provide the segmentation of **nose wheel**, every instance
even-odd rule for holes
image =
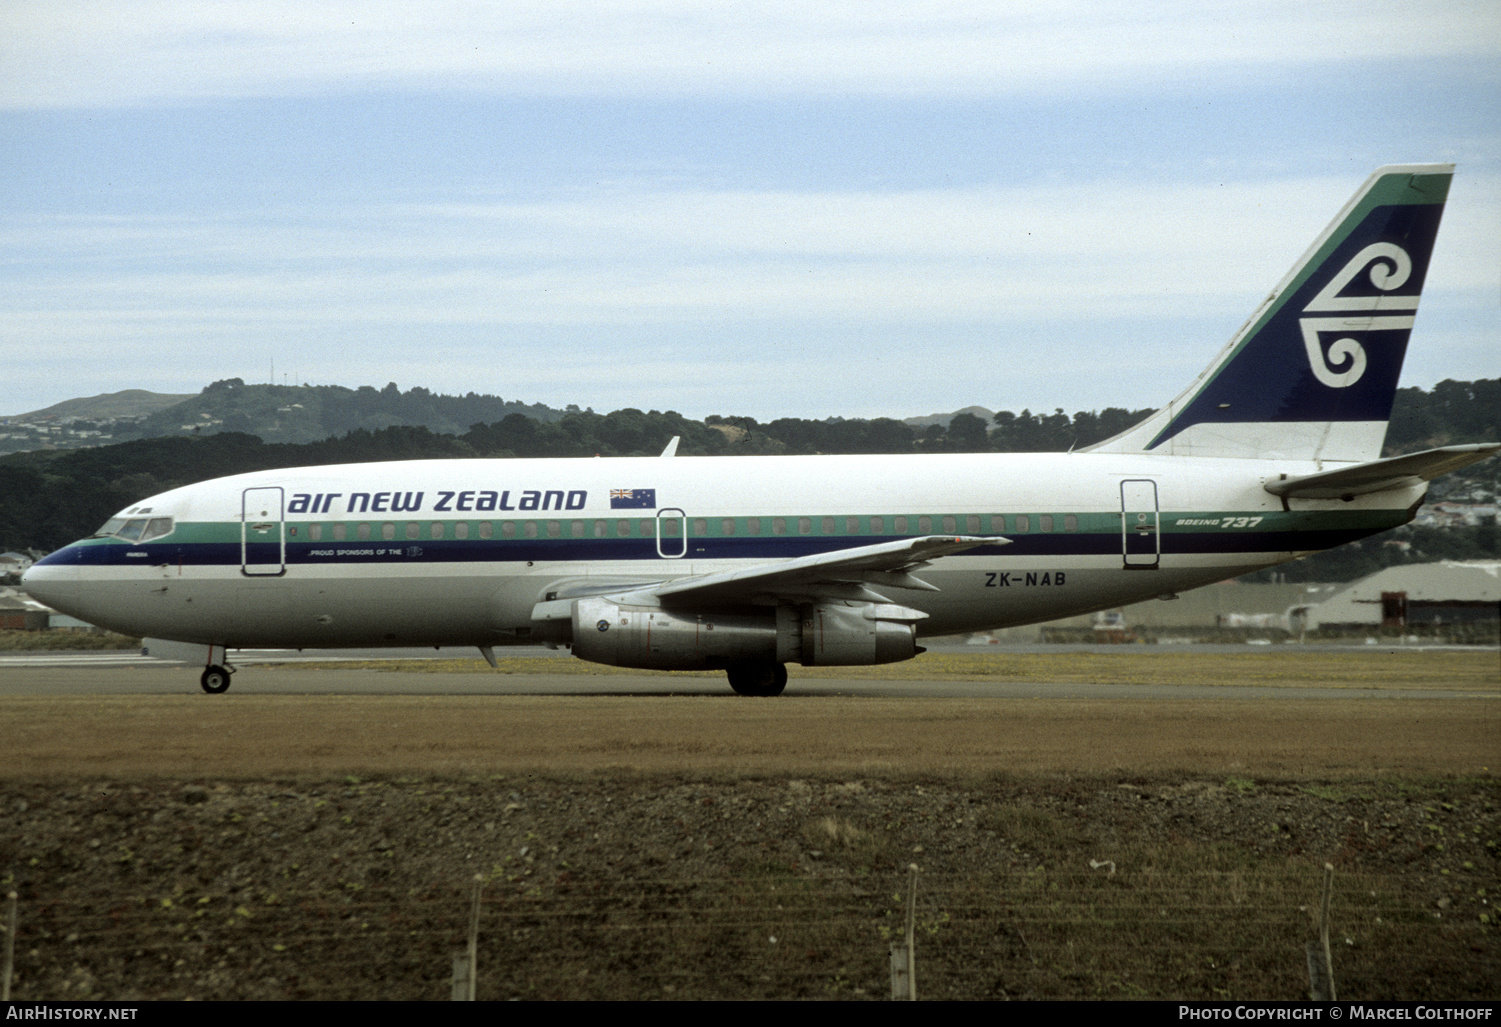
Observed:
[[[200,679],[201,688],[207,693],[214,694],[224,693],[229,687],[232,671],[227,667],[216,665],[210,665],[204,671]]]

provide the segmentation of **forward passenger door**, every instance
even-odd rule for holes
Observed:
[[[241,537],[242,559],[242,574],[249,576],[278,576],[285,573],[285,534],[283,489],[279,487],[245,489],[242,496]]]

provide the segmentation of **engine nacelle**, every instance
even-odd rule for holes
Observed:
[[[923,650],[916,645],[915,621],[925,618],[927,614],[891,604],[849,603],[820,603],[802,608],[800,650],[800,662],[804,665],[872,665],[908,660]]]
[[[616,666],[648,669],[677,670],[723,668],[732,664],[779,662],[795,658],[795,616],[779,615],[776,608],[767,608],[764,613],[688,613],[656,607],[619,604],[599,596],[574,600],[572,626],[574,655],[589,661]],[[786,621],[787,644],[779,646],[779,621]]]
[[[622,604],[603,597],[587,597],[572,601],[572,652],[581,659],[613,666],[666,670],[719,669],[739,664],[800,662],[805,665],[867,665],[907,660],[923,650],[916,646],[915,623],[927,615],[891,604],[828,602],[797,607],[783,606],[718,613],[687,612],[653,606]]]

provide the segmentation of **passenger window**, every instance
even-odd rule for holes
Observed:
[[[721,534],[726,537],[734,536],[735,532],[735,521],[731,518],[724,518],[721,523]]]
[[[786,534],[786,518],[772,518],[772,533],[779,536]]]
[[[990,520],[990,529],[992,533],[1004,533],[1006,529],[1005,526],[1005,519],[1003,515],[993,515]]]
[[[977,515],[968,515],[966,519],[967,531],[971,534],[978,534],[981,530],[981,518]]]
[[[571,522],[571,537],[576,538],[581,538],[585,537],[586,526],[584,521],[580,520],[575,520]]]
[[[747,518],[747,530],[748,534],[753,536],[761,534],[761,519],[756,517]]]
[[[1078,530],[1078,520],[1077,515],[1067,514],[1064,517],[1064,530],[1067,532],[1073,532]]]
[[[957,532],[957,521],[955,517],[951,516],[945,516],[942,518],[943,532],[951,534]]]
[[[312,524],[308,526],[309,541],[320,541],[322,537],[322,524]]]
[[[896,516],[893,520],[893,524],[894,532],[898,534],[906,534],[908,529],[908,518],[904,516]]]
[[[361,523],[357,525],[356,533],[358,540],[370,540],[372,533],[372,529],[370,523]]]
[[[622,519],[617,522],[617,536],[623,538],[630,536],[630,520]]]
[[[1039,516],[1039,522],[1040,530],[1044,532],[1049,532],[1053,531],[1053,516],[1045,514]]]
[[[879,516],[874,516],[870,518],[870,529],[872,534],[882,534],[884,530],[884,519]]]
[[[528,538],[534,538],[538,537],[538,530],[536,522],[523,522],[523,535]]]
[[[1016,515],[1015,519],[1016,531],[1019,533],[1024,533],[1030,531],[1030,521],[1028,515]]]
[[[442,522],[432,522],[430,529],[430,538],[435,540],[444,538],[445,533],[445,524]]]
[[[493,522],[481,522],[479,525],[479,536],[483,539],[489,539],[493,538],[493,533],[494,529]]]
[[[860,534],[859,517],[846,517],[846,534]]]
[[[391,522],[384,522],[381,528],[381,536],[383,540],[395,540],[395,525]]]
[[[806,517],[802,517],[798,519],[798,531],[800,535],[806,535],[811,533],[812,529],[811,519]]]
[[[667,538],[678,538],[681,528],[679,519],[674,517],[660,518],[659,523],[661,527],[661,536]]]
[[[920,534],[929,534],[932,530],[932,517],[927,515],[923,515],[918,518],[918,530]]]
[[[469,535],[469,528],[470,526],[468,522],[456,522],[454,526],[454,535],[456,539],[467,539]]]
[[[549,521],[547,524],[547,534],[549,538],[557,538],[561,537],[561,524],[557,521]]]
[[[608,534],[608,523],[604,520],[596,520],[594,523],[594,538],[605,538]]]
[[[702,537],[706,536],[708,532],[706,519],[696,518],[693,522],[693,532],[695,537]]]
[[[836,529],[835,524],[835,518],[826,516],[822,518],[822,533],[831,535],[835,533]]]

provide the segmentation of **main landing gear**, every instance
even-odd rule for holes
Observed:
[[[730,685],[737,694],[744,696],[770,697],[780,695],[784,691],[788,677],[785,665],[778,663],[756,663],[752,664],[737,664],[726,669]]]
[[[204,671],[200,679],[201,686],[204,691],[211,694],[219,694],[225,692],[229,687],[231,681],[232,669],[219,665],[210,665]]]
[[[200,684],[205,693],[218,694],[225,692],[229,687],[235,668],[228,663],[228,647],[223,644],[212,644],[207,647],[205,667],[200,679]]]

